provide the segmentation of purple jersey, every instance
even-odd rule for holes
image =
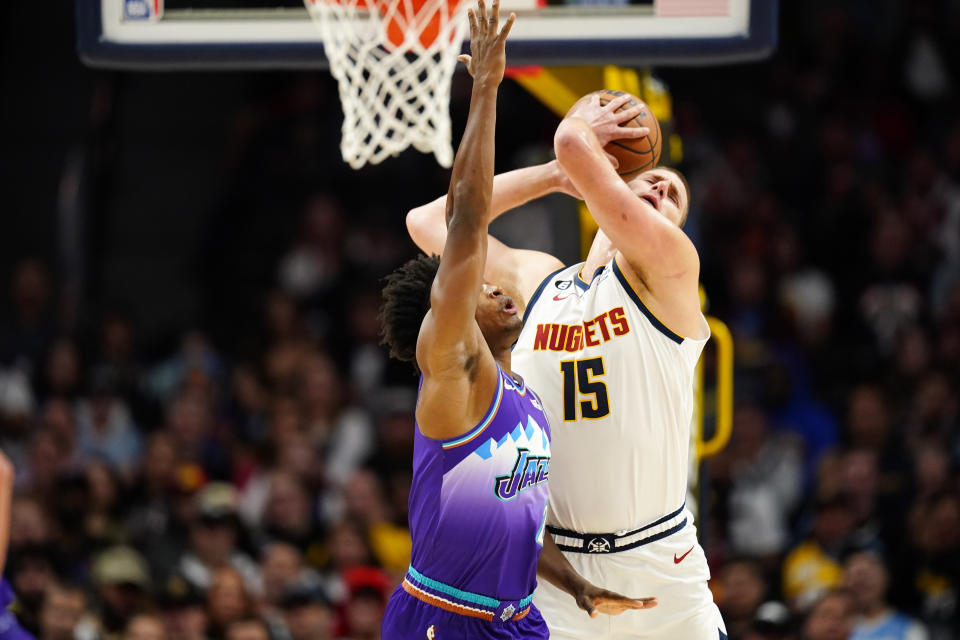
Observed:
[[[412,483],[409,500],[409,520],[413,543],[411,567],[402,586],[410,595],[447,611],[504,623],[523,618],[530,610],[530,598],[536,584],[536,567],[543,541],[550,453],[550,430],[542,406],[536,394],[498,367],[499,379],[495,396],[483,420],[466,434],[452,440],[433,440],[416,431]]]
[[[34,636],[26,631],[19,623],[13,613],[8,609],[15,599],[14,592],[5,578],[0,578],[0,640],[35,640]]]

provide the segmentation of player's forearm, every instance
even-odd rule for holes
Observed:
[[[563,176],[560,168],[555,160],[544,164],[519,169],[496,175],[493,180],[492,198],[487,216],[487,224],[504,213],[542,196],[558,191]],[[411,210],[406,216],[406,224],[410,237],[419,248],[427,254],[441,253],[446,236],[446,214],[447,196],[445,195],[436,200]]]
[[[576,598],[587,583],[585,579],[577,573],[570,563],[557,546],[549,533],[545,532],[543,548],[538,562],[537,571],[538,576],[546,580],[558,588]]]
[[[454,228],[467,228],[471,233],[480,228],[486,234],[486,223],[492,197],[496,117],[496,102],[499,83],[485,78],[475,78],[466,128],[453,167],[446,206],[446,221],[450,234],[454,233]]]

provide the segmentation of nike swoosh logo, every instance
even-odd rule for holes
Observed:
[[[573,295],[569,293],[564,295],[558,294],[553,297],[554,302],[555,301],[561,301]]]
[[[693,547],[692,546],[689,550],[682,555],[678,557],[675,553],[674,556],[674,564],[678,564],[683,561],[688,554],[695,548]]]

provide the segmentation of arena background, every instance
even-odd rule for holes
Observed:
[[[355,173],[339,160],[340,108],[333,79],[323,72],[128,73],[90,70],[77,58],[71,3],[15,2],[0,7],[0,267],[0,444],[16,469],[11,542],[4,574],[18,596],[10,609],[24,627],[41,638],[262,638],[376,638],[383,599],[407,565],[406,511],[415,380],[408,367],[388,362],[375,333],[380,278],[415,253],[402,225],[405,211],[445,192],[448,173],[416,151]],[[688,230],[698,246],[711,312],[732,327],[736,346],[736,404],[733,440],[708,466],[710,519],[703,523],[715,594],[733,638],[868,638],[857,621],[890,605],[920,621],[930,639],[960,638],[960,68],[960,6],[948,0],[781,2],[778,52],[764,62],[714,68],[660,68],[655,73],[670,87],[694,204]],[[557,118],[516,84],[504,81],[496,139],[498,171],[549,158]],[[558,195],[515,217],[501,232],[574,261],[578,251],[575,203]],[[458,73],[451,107],[456,138],[462,132],[470,81]],[[905,623],[897,638],[925,637]]]

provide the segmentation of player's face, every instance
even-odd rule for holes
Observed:
[[[492,349],[499,348],[501,342],[509,340],[510,345],[517,337],[522,326],[522,319],[518,313],[518,309],[512,298],[504,293],[503,289],[496,285],[485,283],[481,288],[475,317],[488,343]]]
[[[665,171],[654,169],[642,173],[628,183],[632,191],[646,204],[678,226],[680,226],[684,213],[689,206],[687,191],[680,177],[672,171]]]

